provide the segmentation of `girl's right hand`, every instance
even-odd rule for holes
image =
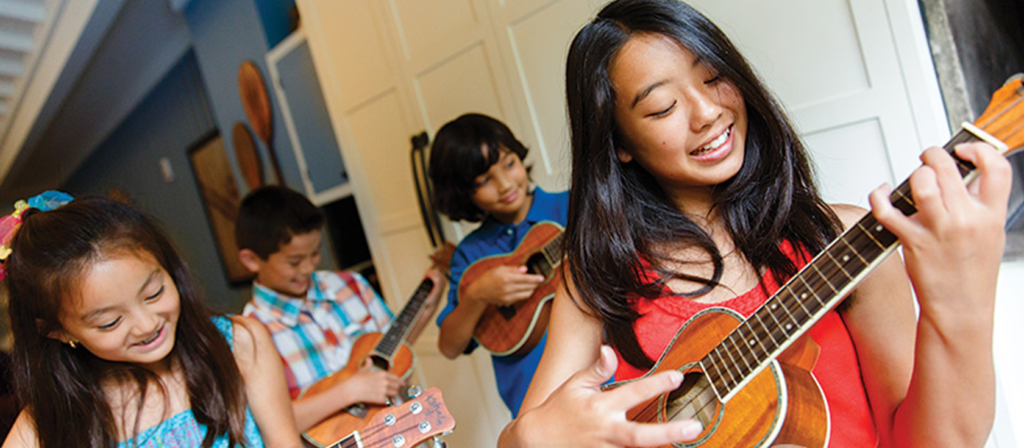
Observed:
[[[539,285],[544,282],[545,276],[527,273],[527,266],[500,266],[490,270],[471,283],[467,285],[460,298],[484,302],[490,305],[505,306],[528,299]]]
[[[675,421],[663,424],[644,424],[627,421],[625,412],[646,400],[677,388],[682,380],[682,375],[677,371],[664,372],[623,385],[608,391],[601,391],[601,385],[611,377],[617,367],[617,360],[609,346],[602,346],[599,359],[591,366],[575,374],[549,396],[541,405],[522,414],[505,430],[499,442],[500,448],[525,447],[636,447],[661,445],[695,439],[702,430],[701,424],[692,420]]]
[[[400,389],[406,384],[401,378],[389,372],[380,370],[373,366],[372,360],[367,358],[360,366],[356,373],[338,385],[341,390],[339,394],[343,394],[351,403],[363,403],[385,405],[390,398],[398,396]]]

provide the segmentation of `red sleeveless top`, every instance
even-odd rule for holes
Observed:
[[[821,388],[828,406],[831,424],[828,448],[857,448],[877,446],[877,435],[864,387],[853,341],[840,315],[833,310],[825,315],[807,334],[821,347],[819,357],[812,371]],[[768,299],[759,285],[744,294],[718,303],[701,303],[679,297],[666,297],[655,299],[637,299],[632,302],[641,316],[633,325],[641,348],[651,359],[658,360],[679,330],[697,313],[712,307],[727,308],[747,318]],[[618,355],[618,365],[615,380],[620,381],[639,377],[648,372],[635,368]],[[786,242],[780,247],[800,268],[810,260],[804,253],[797,254],[790,243]],[[769,292],[774,293],[779,287],[770,273],[765,273],[763,280]]]

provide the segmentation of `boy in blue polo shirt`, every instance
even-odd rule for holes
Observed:
[[[454,221],[483,222],[460,242],[451,261],[451,284],[448,303],[439,314],[437,321],[440,328],[439,349],[448,359],[471,353],[478,345],[472,337],[478,322],[489,305],[507,305],[528,299],[546,277],[530,273],[522,266],[502,266],[490,270],[460,290],[460,281],[467,268],[480,258],[513,252],[535,224],[542,221],[553,221],[564,227],[567,220],[568,192],[549,193],[537,187],[531,189],[528,169],[522,164],[528,150],[501,121],[481,114],[465,114],[446,124],[437,132],[431,150],[429,173],[434,189],[438,209]],[[507,356],[491,356],[500,395],[515,418],[543,352],[546,340],[546,334],[537,345],[524,353]]]

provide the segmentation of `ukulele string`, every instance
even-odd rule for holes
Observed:
[[[710,399],[697,409],[693,405],[697,398],[704,395],[710,388],[710,384],[700,388],[699,392],[693,395],[694,398],[688,399],[684,406],[676,406],[674,412],[667,416],[669,420],[673,420],[685,409],[689,407],[696,409],[692,416],[695,417],[712,405],[719,401]],[[990,126],[1001,118],[1009,111],[1020,105],[1024,97],[1018,95],[1008,104],[1001,104],[999,110],[993,114],[984,122],[977,125],[983,129]],[[1024,120],[1012,120],[997,128],[985,131],[994,134],[999,134],[1005,131],[1010,127],[1008,135],[1013,135],[1024,130]],[[658,405],[658,400],[652,400],[641,408],[641,412],[648,412]],[[831,287],[831,282],[827,279],[841,272],[832,270],[821,277]],[[815,287],[806,285],[820,305],[821,299],[815,291]],[[742,354],[738,355],[746,362],[746,358]],[[842,272],[847,277],[851,277],[848,273]],[[816,279],[811,283],[819,283]],[[727,349],[730,355],[732,351]],[[776,319],[773,313],[772,318]]]
[[[1018,106],[1024,98],[1024,96],[1016,95],[1013,101],[1009,101],[1010,104],[1000,105],[998,111],[991,115],[986,122],[978,124],[978,127],[984,129],[990,126],[1004,116],[1008,112]],[[988,132],[994,134],[999,133],[1002,129],[996,129]],[[1019,124],[1011,120],[1010,124]]]

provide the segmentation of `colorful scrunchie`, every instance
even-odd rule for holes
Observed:
[[[35,208],[41,211],[47,211],[52,210],[72,201],[73,197],[65,193],[57,191],[49,190],[26,200],[20,200],[15,203],[15,211],[10,215],[0,218],[0,282],[6,278],[6,270],[4,266],[5,261],[11,254],[10,242],[22,222],[21,216],[24,211],[30,208]]]

